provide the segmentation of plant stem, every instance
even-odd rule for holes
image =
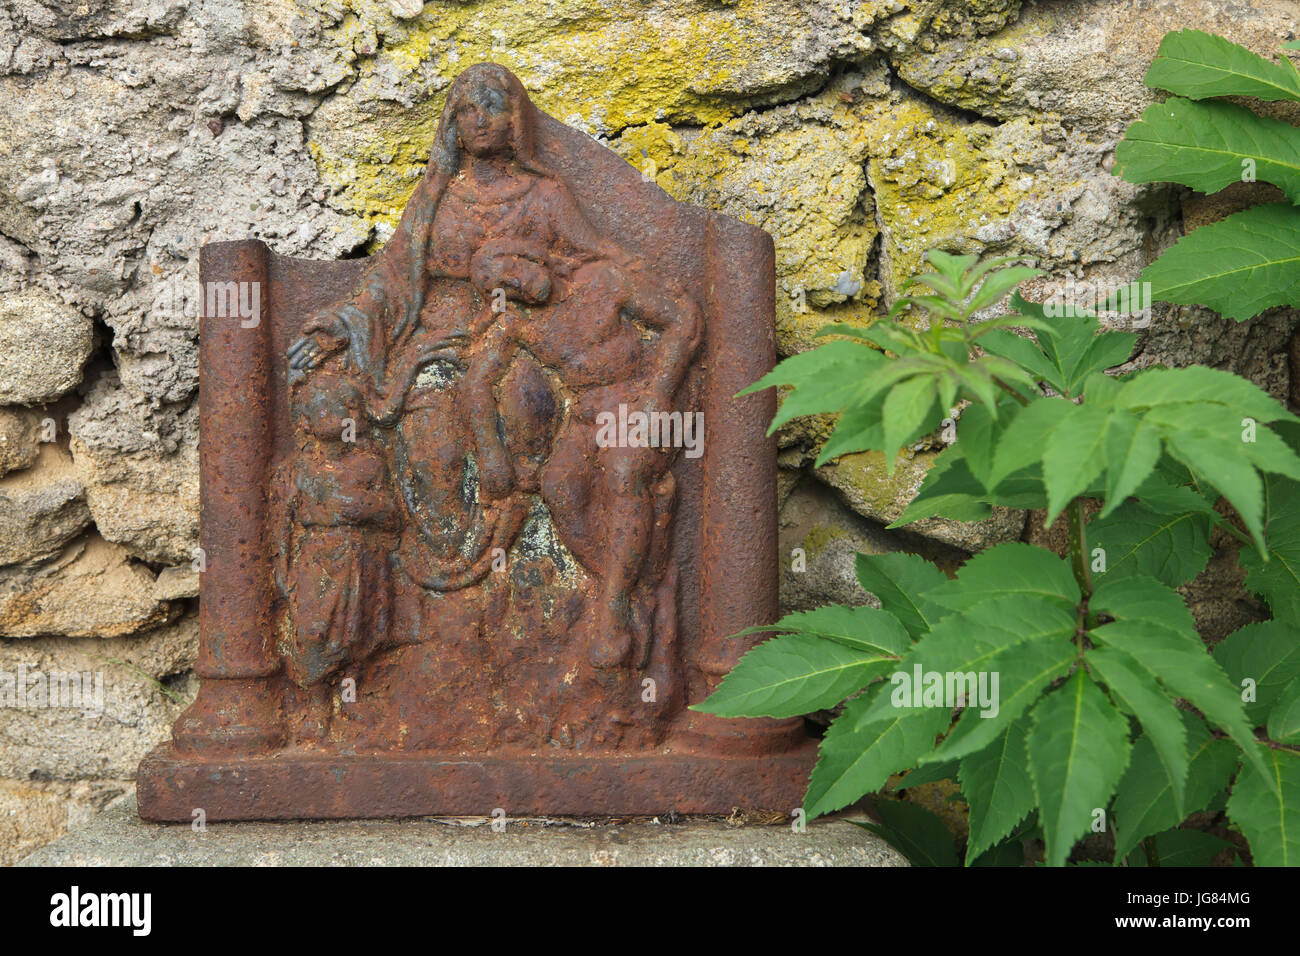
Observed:
[[[1088,606],[1092,591],[1082,499],[1077,497],[1067,508],[1069,528],[1069,547],[1073,572],[1081,592],[1081,600],[1077,607],[1075,639],[1081,658],[1085,650],[1084,644]]]
[[[1092,588],[1088,558],[1083,502],[1081,498],[1077,498],[1068,506],[1069,542],[1073,571],[1085,602],[1092,596]]]
[[[1030,400],[1017,391],[1009,385],[996,377],[993,380],[998,387],[1005,391],[1018,401],[1021,405],[1026,406],[1030,404]]]

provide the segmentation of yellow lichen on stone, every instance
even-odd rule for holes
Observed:
[[[950,35],[970,29],[979,34],[984,34],[1000,29],[1018,16],[1023,0],[947,0],[946,4],[935,12],[928,24],[929,31],[942,35]]]
[[[900,78],[911,86],[944,103],[986,115],[1004,115],[998,105],[1021,74],[1020,59],[1022,50],[1041,42],[1058,21],[1049,11],[1044,10],[1032,21],[1022,20],[1010,23],[990,36],[980,36],[939,43],[928,37],[914,47],[895,52],[891,60]],[[962,50],[962,55],[953,55],[953,48]]]
[[[523,0],[471,3],[429,3],[414,20],[397,21],[379,0],[302,0],[333,24],[327,33],[355,58],[356,81],[324,102],[307,123],[310,148],[337,207],[374,225],[380,244],[395,224],[424,165],[448,84],[473,62],[498,61],[516,73],[539,106],[561,120],[603,138],[640,171],[678,199],[725,212],[767,230],[776,243],[778,350],[787,355],[817,345],[816,332],[829,323],[870,324],[930,247],[961,240],[976,230],[1005,219],[1019,197],[1001,156],[980,154],[994,135],[988,127],[941,116],[920,98],[894,92],[882,56],[874,56],[862,70],[826,83],[804,49],[810,26],[774,0],[742,0],[728,7],[696,0],[558,0],[541,8]],[[869,28],[881,19],[893,36],[924,30],[955,7],[947,1],[887,2],[860,4],[845,28],[870,48]],[[1008,15],[1015,0],[989,0],[961,14]],[[798,101],[769,107],[774,97]],[[877,244],[884,244],[878,271]]]
[[[1016,174],[1016,166],[1042,147],[1033,134],[1033,124],[1023,119],[999,127],[954,121],[920,100],[909,97],[880,119],[869,171],[883,237],[881,277],[890,300],[896,296],[906,278],[920,270],[925,252],[936,247],[955,252],[979,252],[1008,241],[1014,233],[1008,220],[1018,203],[1028,195],[1032,182]]]
[[[310,140],[308,146],[324,180],[333,190],[332,204],[338,209],[363,217],[373,224],[381,222],[394,227],[426,166],[438,114],[423,115],[409,111],[387,110],[382,122],[374,122],[374,115],[349,126],[334,126],[326,144]]]
[[[816,450],[821,448],[829,439],[839,419],[839,413],[826,413],[814,415],[801,416],[781,426],[776,433],[778,448],[799,447],[805,449],[811,457],[815,457]],[[793,390],[781,385],[778,389],[778,407]]]
[[[619,154],[642,173],[643,178],[655,181],[664,191],[670,191],[676,187],[676,178],[667,176],[668,172],[685,153],[687,148],[682,138],[667,123],[653,122],[627,129],[613,146]]]
[[[748,114],[686,137],[659,123],[629,130],[611,145],[676,199],[719,210],[767,230],[776,245],[778,349],[785,355],[817,345],[814,333],[833,321],[869,325],[879,306],[880,284],[867,276],[878,232],[865,171],[873,128],[870,117],[883,103],[869,96],[851,96],[841,87],[833,87],[798,104]]]
[[[636,0],[559,0],[541,7],[531,0],[472,3],[429,2],[418,18],[397,22],[379,0],[304,0],[306,13],[327,22],[326,36],[355,61],[356,81],[328,99],[309,121],[309,141],[325,181],[339,193],[339,208],[391,226],[410,190],[410,167],[429,154],[429,138],[452,78],[475,62],[496,61],[516,72],[539,108],[598,137],[653,122],[674,122],[706,127],[718,125],[754,106],[812,91],[823,79],[810,55],[810,26],[775,0],[741,0],[728,8],[696,0],[675,0],[646,4]]]

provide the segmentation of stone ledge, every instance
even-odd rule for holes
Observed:
[[[25,858],[19,866],[587,866],[907,866],[902,857],[874,835],[841,819],[816,821],[799,835],[787,825],[730,825],[717,819],[686,818],[675,825],[647,820],[600,824],[556,818],[509,821],[504,832],[493,832],[483,818],[259,823],[210,823],[202,834],[185,824],[153,825],[140,820],[133,794],[114,802],[87,824]]]

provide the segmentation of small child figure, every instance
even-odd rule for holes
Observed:
[[[273,479],[272,521],[281,538],[275,564],[275,582],[289,605],[290,626],[281,650],[297,701],[286,701],[286,710],[295,716],[295,737],[299,743],[323,739],[328,733],[333,707],[332,682],[348,669],[354,678],[362,662],[388,638],[391,595],[390,553],[396,548],[400,519],[383,448],[373,429],[392,425],[401,414],[407,395],[421,369],[431,361],[456,357],[451,350],[428,346],[409,350],[394,373],[391,388],[376,388],[369,376],[350,368],[348,351],[340,351],[290,384],[290,397],[298,449],[280,464]]]

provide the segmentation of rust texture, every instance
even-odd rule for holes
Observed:
[[[332,263],[281,258],[257,240],[212,244],[202,250],[201,395],[202,538],[200,695],[140,768],[139,811],[148,820],[267,819],[507,812],[611,814],[795,808],[816,752],[799,720],[726,721],[692,711],[753,642],[729,636],[777,615],[775,451],[764,430],[774,410],[772,393],[734,397],[773,364],[773,242],[758,228],[671,200],[610,151],[536,109],[508,70],[486,63],[464,71],[451,87],[427,169],[391,241],[373,258]]]

